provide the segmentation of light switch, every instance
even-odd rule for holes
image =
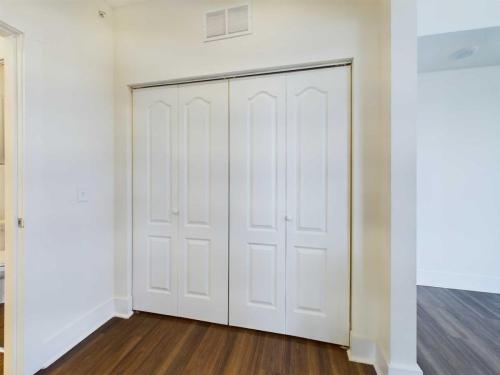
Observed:
[[[77,202],[80,203],[87,203],[88,201],[88,194],[87,189],[82,187],[78,187],[77,190]]]

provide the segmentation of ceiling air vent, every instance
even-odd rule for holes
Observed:
[[[205,15],[205,41],[217,40],[250,34],[251,30],[250,13],[250,9],[249,5],[240,5],[233,7],[220,10],[207,12]]]

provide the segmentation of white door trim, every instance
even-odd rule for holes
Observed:
[[[18,225],[18,218],[23,218],[23,175],[24,113],[24,77],[23,60],[24,38],[22,32],[0,21],[0,35],[7,40],[7,53],[5,57],[5,160],[6,164],[5,177],[5,240],[6,244],[5,301],[5,336],[4,373],[9,374],[18,374],[23,373],[24,315],[23,294],[24,290],[24,276],[22,264],[24,264],[24,237],[23,230]]]
[[[348,66],[352,65],[353,61],[352,59],[339,59],[335,60],[329,60],[299,64],[286,65],[280,66],[263,68],[259,69],[244,70],[207,75],[183,77],[168,80],[145,83],[129,84],[130,89],[137,89],[160,86],[176,85],[217,80],[227,80],[237,78],[275,74],[284,73],[289,73],[297,71],[309,70],[344,66]]]

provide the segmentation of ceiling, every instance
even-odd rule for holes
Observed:
[[[420,73],[436,71],[488,66],[496,65],[500,65],[500,26],[480,29],[454,32],[420,37],[418,41],[418,67]]]

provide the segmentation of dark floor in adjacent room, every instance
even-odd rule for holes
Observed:
[[[357,364],[348,361],[346,351],[334,345],[280,335],[145,313],[138,313],[128,320],[113,319],[47,369],[39,373],[44,374],[182,374],[202,375],[214,374],[291,375],[322,374],[355,375],[376,374],[372,366]]]
[[[418,287],[418,362],[425,375],[500,375],[500,294],[494,294],[427,287]]]
[[[4,348],[4,305],[2,302],[0,305],[0,347]],[[3,353],[0,353],[0,374],[4,374],[4,368],[3,364],[4,362]]]
[[[4,303],[1,303],[0,306],[0,347],[3,348],[4,346]],[[1,375],[3,373],[1,372],[0,372]]]

